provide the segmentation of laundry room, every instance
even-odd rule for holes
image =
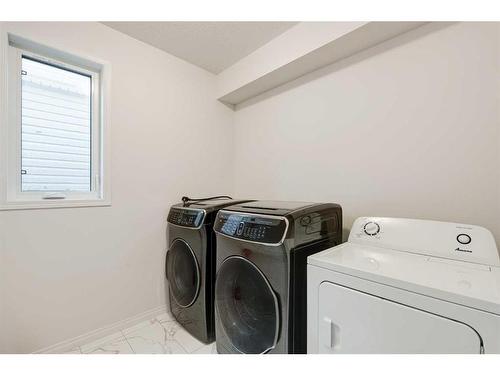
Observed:
[[[81,16],[63,8],[57,17],[42,12],[40,3],[26,15],[22,9],[0,19],[0,359],[45,358],[91,362],[97,353],[109,363],[158,353],[180,364],[200,358],[240,358],[223,354],[288,354],[302,359],[304,354],[500,354],[500,24],[498,11],[460,7],[448,13],[382,14],[357,13],[356,7],[342,15],[329,8],[300,12],[237,13],[212,14],[204,6],[192,14],[182,5],[170,16],[154,7],[131,6],[116,14],[113,8]]]

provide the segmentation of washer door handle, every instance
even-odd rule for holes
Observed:
[[[165,267],[165,276],[168,281],[168,273],[167,269],[168,265],[170,252],[167,250],[166,254]]]

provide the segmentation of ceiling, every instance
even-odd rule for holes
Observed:
[[[105,25],[158,48],[211,72],[217,74],[257,49],[296,24],[296,22],[103,22]]]

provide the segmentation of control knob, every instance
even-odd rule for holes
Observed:
[[[380,225],[375,222],[369,222],[365,224],[363,228],[365,233],[366,234],[370,236],[374,236],[378,234],[380,231]]]
[[[471,242],[471,238],[468,234],[460,233],[456,238],[459,243],[465,245],[469,244]]]

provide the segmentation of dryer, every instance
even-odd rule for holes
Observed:
[[[213,223],[217,212],[221,208],[247,200],[217,199],[208,199],[191,202],[185,199],[185,202],[171,206],[167,220],[167,227],[169,248],[166,253],[165,270],[168,285],[170,310],[177,321],[190,333],[199,340],[205,343],[213,342],[215,338],[214,327],[214,308],[213,303],[214,293],[216,249],[215,235],[213,231]]]
[[[472,225],[407,219],[365,217],[355,220],[347,243],[308,257],[308,353],[500,353],[500,261],[498,251],[492,234],[484,228]]]
[[[218,353],[306,353],[306,262],[307,256],[340,243],[342,232],[342,213],[340,205],[297,202],[258,201],[226,207],[218,213],[214,227],[217,238],[217,271],[215,297],[216,315],[216,345]]]

